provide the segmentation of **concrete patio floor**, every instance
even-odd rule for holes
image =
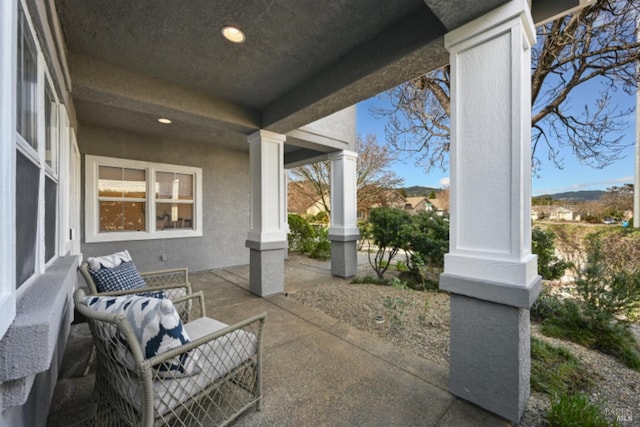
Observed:
[[[318,311],[298,303],[287,295],[304,288],[344,280],[330,276],[329,263],[291,255],[285,266],[285,294],[266,298],[257,297],[248,291],[249,267],[243,266],[190,274],[193,291],[203,290],[206,298],[207,315],[230,324],[265,310],[268,314],[265,330],[263,377],[263,409],[259,412],[251,410],[240,417],[233,425],[242,426],[506,426],[508,422],[451,395],[447,390],[448,370],[414,354],[405,352],[373,335],[340,322]],[[80,426],[91,425],[93,375],[81,376],[91,345],[91,337],[85,324],[73,325],[49,414],[49,426]],[[361,259],[361,272],[368,268],[365,255]]]

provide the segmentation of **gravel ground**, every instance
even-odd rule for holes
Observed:
[[[401,290],[388,286],[357,284],[341,284],[331,283],[289,294],[303,304],[313,307],[337,319],[365,331],[375,334],[399,347],[409,350],[429,360],[448,365],[449,353],[449,296],[445,293]],[[627,418],[619,424],[623,426],[640,426],[640,373],[629,369],[610,357],[569,342],[543,337],[535,325],[531,328],[534,335],[553,344],[566,347],[594,373],[597,380],[591,395],[593,400],[601,402],[605,413],[613,420],[619,415]],[[545,426],[544,415],[550,404],[546,394],[533,393],[519,426]]]

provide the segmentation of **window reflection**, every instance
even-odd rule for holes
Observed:
[[[136,198],[146,199],[146,174],[145,170],[100,166],[99,171],[99,180],[98,185],[99,197],[113,197]]]
[[[146,204],[146,171],[142,169],[136,169],[105,166],[99,166],[98,192],[100,200],[99,205],[99,232],[122,231],[142,231],[146,230],[145,208]]]
[[[156,203],[156,230],[182,229],[193,229],[193,204],[163,203]]]
[[[144,203],[136,202],[127,202],[105,201],[99,203],[100,207],[100,232],[121,231],[142,231],[146,229],[145,220]]]
[[[156,177],[155,190],[157,199],[191,200],[193,200],[193,175],[167,172],[157,172]]]

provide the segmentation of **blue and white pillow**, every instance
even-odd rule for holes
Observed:
[[[145,282],[132,261],[123,261],[113,267],[109,267],[103,266],[97,270],[89,268],[89,272],[99,293],[107,292],[146,288],[147,286]],[[153,291],[142,293],[139,295],[159,298],[165,298],[164,291]]]
[[[190,339],[171,300],[136,295],[116,296],[87,296],[84,301],[89,307],[97,311],[119,314],[123,314],[129,323],[139,343],[145,358],[147,359],[190,342]],[[175,377],[190,375],[198,372],[194,359],[187,353],[170,360],[159,367],[159,375]],[[134,370],[135,362],[131,353],[128,350],[122,362],[130,369]]]

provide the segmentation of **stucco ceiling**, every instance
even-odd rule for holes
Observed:
[[[54,0],[64,36],[72,82],[72,93],[80,123],[96,124],[148,133],[165,132],[152,118],[162,115],[174,117],[182,136],[198,140],[211,140],[213,136],[228,136],[231,145],[260,128],[286,133],[358,102],[446,63],[449,58],[441,42],[444,33],[502,4],[505,0],[233,0],[140,1],[119,0]],[[220,37],[220,27],[233,22],[246,33],[246,43],[233,44]]]

